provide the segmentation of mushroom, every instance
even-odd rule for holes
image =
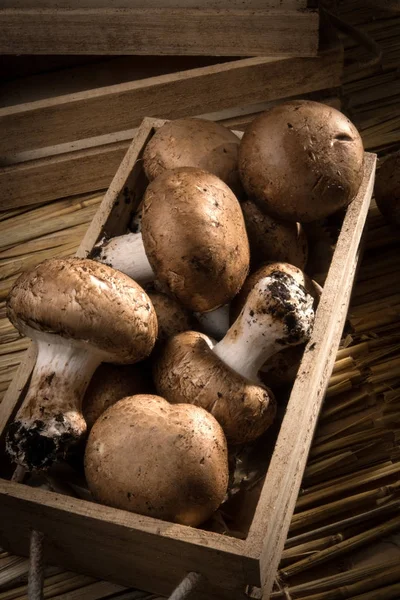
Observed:
[[[290,263],[304,270],[307,261],[308,255],[308,244],[306,235],[300,223],[293,223],[276,219],[262,212],[258,206],[250,199],[242,203],[242,209],[246,226],[250,247],[251,264],[253,268],[268,261],[280,261]]]
[[[305,290],[314,299],[313,304],[314,312],[317,308],[322,289],[317,282],[314,281],[298,268],[291,264],[280,262],[271,262],[261,267],[247,278],[244,285],[239,293],[232,302],[230,306],[231,323],[237,318],[246,302],[247,297],[258,281],[275,273],[285,273],[293,277],[299,286]],[[264,364],[260,368],[258,375],[265,385],[271,387],[274,391],[278,388],[292,385],[296,377],[304,351],[305,343],[295,346],[291,346],[283,348],[278,352],[269,357]]]
[[[248,297],[246,303],[238,318],[223,339],[213,347],[205,335],[195,332],[184,332],[169,339],[154,366],[153,373],[157,392],[172,403],[190,403],[201,406],[213,414],[221,425],[230,443],[239,444],[252,441],[262,434],[272,422],[276,411],[274,396],[258,379],[258,371],[267,358],[287,345],[296,345],[308,339],[312,327],[314,312],[312,307],[313,299],[296,282],[292,276],[281,273],[275,273],[258,281]]]
[[[89,384],[83,399],[82,413],[89,432],[95,422],[106,409],[113,405],[118,401],[125,397],[140,394],[153,393],[154,387],[151,375],[151,371],[148,365],[148,361],[142,361],[138,363],[127,365],[119,365],[103,363],[96,370]]]
[[[159,128],[147,144],[143,156],[143,167],[150,182],[166,170],[170,170],[180,167],[195,167],[216,175],[237,193],[242,190],[238,170],[238,151],[240,140],[234,133],[222,125],[212,121],[196,118],[186,118],[167,122]]]
[[[233,300],[230,305],[230,322],[233,323],[238,317],[245,304],[249,294],[258,281],[275,273],[281,273],[289,275],[296,281],[297,285],[303,288],[310,295],[314,298],[313,308],[316,309],[322,292],[321,286],[295,265],[279,261],[271,261],[263,265],[249,275],[239,293]]]
[[[375,199],[379,210],[389,223],[399,227],[400,225],[400,152],[392,155],[386,159],[377,171],[375,185]]]
[[[180,332],[193,329],[195,324],[195,320],[189,311],[185,309],[174,299],[160,292],[152,291],[146,291],[151,300],[157,316],[158,326],[158,332],[157,341],[161,343],[166,341],[170,337]],[[128,396],[133,394],[125,394]]]
[[[242,212],[239,203],[229,187],[214,175],[198,169],[184,167],[162,173],[147,188],[143,203],[142,234],[129,234],[115,238],[96,251],[96,259],[111,265],[141,283],[156,278],[162,288],[178,300],[184,307],[197,312],[208,312],[228,303],[240,289],[246,277],[249,266],[249,246]]]
[[[195,527],[207,520],[223,501],[227,490],[228,478],[228,464],[226,440],[223,431],[213,416],[201,408],[189,404],[172,405],[162,398],[152,395],[139,395],[122,399],[110,408],[97,420],[90,433],[85,454],[85,472],[89,488],[95,499],[104,504],[161,519]]]
[[[354,198],[361,184],[363,174],[364,154],[362,140],[355,126],[339,111],[326,105],[312,101],[294,100],[277,105],[264,112],[251,123],[244,134],[239,149],[239,171],[244,188],[248,195],[254,197],[264,211],[274,217],[294,222],[308,222],[324,218],[349,204]]]
[[[141,287],[125,275],[106,266],[87,259],[70,258],[46,260],[19,278],[12,288],[7,303],[7,313],[10,320],[19,331],[36,342],[38,354],[27,396],[13,423],[8,427],[7,450],[14,461],[30,470],[48,467],[85,433],[86,425],[81,410],[83,396],[94,371],[102,361],[125,364],[137,362],[149,355],[154,345],[157,333],[157,319],[150,300]]]

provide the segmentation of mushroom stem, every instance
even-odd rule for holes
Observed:
[[[7,440],[7,449],[13,461],[24,466],[29,470],[43,468],[50,465],[55,459],[64,454],[68,447],[79,440],[86,431],[86,423],[81,413],[82,400],[91,377],[101,361],[100,354],[79,346],[67,342],[54,341],[55,336],[51,334],[40,334],[39,340],[36,335],[38,354],[29,389],[24,402],[9,430]]]
[[[310,336],[314,316],[313,305],[313,298],[300,287],[291,276],[278,273],[259,280],[249,295],[245,304],[237,319],[220,342],[214,346],[213,351],[223,362],[240,375],[252,381],[259,383],[258,372],[266,360],[286,346],[299,344],[307,340]]]
[[[106,264],[122,272],[130,277],[140,284],[145,284],[155,279],[155,276],[146,254],[141,233],[131,233],[115,237],[98,247],[99,254],[94,258],[98,261]]]

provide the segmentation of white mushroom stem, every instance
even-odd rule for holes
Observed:
[[[50,464],[70,445],[80,439],[86,430],[86,424],[81,411],[83,397],[92,376],[102,359],[101,354],[77,345],[72,345],[58,336],[51,334],[31,332],[31,336],[36,339],[38,350],[37,358],[28,392],[24,402],[9,430],[7,441],[7,449],[14,461],[30,469],[42,468]]]
[[[267,359],[289,345],[296,345],[307,341],[311,333],[314,318],[313,299],[303,288],[299,287],[293,278],[287,275],[273,275],[261,279],[255,286],[249,295],[245,305],[236,321],[228,331],[224,339],[214,346],[213,351],[222,361],[235,371],[247,379],[258,382],[258,371]]]
[[[225,305],[212,311],[205,313],[194,313],[196,318],[202,326],[205,333],[215,339],[220,340],[224,337],[229,329],[229,305]]]
[[[100,253],[94,258],[98,261],[106,264],[122,272],[130,277],[138,283],[142,285],[154,280],[155,276],[146,254],[141,233],[131,233],[115,237],[106,242],[99,247]]]

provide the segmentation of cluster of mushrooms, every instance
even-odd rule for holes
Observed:
[[[193,527],[205,522],[225,499],[230,478],[228,459],[233,451],[263,436],[276,415],[275,383],[292,381],[311,331],[321,289],[304,273],[309,246],[301,224],[322,219],[347,206],[356,195],[363,176],[363,146],[356,128],[337,110],[311,101],[285,102],[265,112],[253,122],[241,139],[221,125],[196,118],[168,122],[156,132],[144,150],[143,164],[149,183],[141,205],[140,231],[100,242],[89,258],[50,259],[20,276],[7,301],[8,317],[20,332],[37,344],[37,359],[24,403],[8,429],[7,449],[13,461],[32,471],[49,468],[76,446],[84,446],[84,470],[89,489],[97,502]]]

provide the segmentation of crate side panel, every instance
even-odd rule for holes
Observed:
[[[209,580],[221,586],[221,598],[229,598],[222,591],[239,594],[244,590],[246,584],[259,581],[257,561],[242,556],[244,548],[242,541],[199,530],[145,517],[15,483],[0,480],[0,510],[2,517],[0,524],[0,543],[17,553],[28,554],[30,531],[34,528],[43,532],[45,536],[46,559],[70,569],[128,586],[133,586],[156,593],[169,594],[188,571],[199,571]]]
[[[317,312],[314,330],[305,352],[292,392],[247,540],[248,554],[261,557],[261,568],[265,596],[270,593],[294,509],[315,427],[339,344],[346,316],[359,255],[360,242],[373,190],[376,160],[376,155],[366,154],[364,179],[357,196],[348,209],[342,228]]]

